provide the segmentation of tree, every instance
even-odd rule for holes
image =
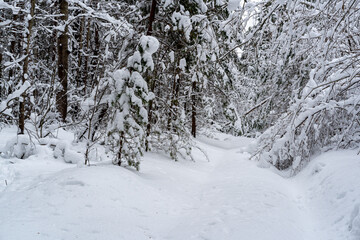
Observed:
[[[60,32],[58,38],[58,77],[61,85],[56,97],[57,103],[57,108],[60,114],[61,120],[64,122],[66,122],[68,104],[68,99],[67,95],[68,89],[68,58],[69,54],[68,47],[68,24],[67,22],[69,13],[68,10],[68,0],[59,0],[59,7],[61,16],[62,24]]]
[[[114,72],[112,76],[112,88],[113,92],[111,98],[111,105],[113,108],[110,121],[108,127],[108,137],[107,141],[111,148],[116,154],[114,163],[120,165],[123,159],[127,161],[128,165],[139,169],[140,160],[145,148],[145,131],[148,118],[148,113],[146,109],[146,104],[152,97],[152,93],[148,91],[148,87],[146,82],[142,76],[146,71],[154,69],[154,64],[151,55],[156,52],[159,46],[159,42],[154,37],[148,36],[141,36],[137,49],[134,53],[128,60],[127,67],[121,69]]]
[[[30,5],[31,3],[30,10],[30,15],[26,16],[30,19],[28,19],[28,24],[26,34],[27,34],[25,43],[25,55],[23,68],[22,79],[22,84],[25,84],[29,77],[28,71],[30,55],[32,33],[32,29],[34,24],[35,9],[36,3],[35,5],[35,0],[31,0]],[[25,124],[25,104],[26,94],[24,91],[21,95],[19,110],[19,124],[20,134],[24,134]]]
[[[278,113],[278,117],[271,127],[262,134],[259,140],[259,145],[255,158],[265,163],[269,163],[282,170],[287,170],[289,175],[296,174],[310,159],[312,155],[323,150],[357,147],[360,140],[359,135],[359,110],[360,76],[358,71],[359,67],[359,56],[353,48],[355,42],[360,40],[356,30],[360,26],[357,20],[359,7],[356,2],[349,0],[334,5],[324,4],[320,1],[301,3],[284,3],[278,11],[288,11],[289,20],[283,21],[282,30],[278,34],[272,33],[280,43],[273,54],[278,57],[284,67],[276,69],[276,74],[288,77],[287,81],[274,82],[283,90],[287,90],[272,97],[271,101],[277,100],[286,102],[283,113]],[[298,68],[291,67],[294,63]],[[279,12],[276,16],[283,16]],[[285,34],[291,31],[291,35]]]

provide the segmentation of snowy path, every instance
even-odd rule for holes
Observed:
[[[314,234],[313,229],[316,225],[304,203],[302,197],[303,193],[298,189],[295,183],[276,175],[267,169],[258,168],[253,162],[248,161],[249,154],[239,153],[239,149],[212,149],[212,162],[215,162],[213,170],[209,175],[207,180],[201,187],[200,191],[193,193],[195,200],[192,207],[183,213],[183,217],[172,229],[167,239],[255,239],[263,240],[270,239],[278,240],[284,239],[318,239],[318,235]]]
[[[350,223],[356,234],[360,229],[355,226],[360,220],[357,188],[352,182],[353,192],[336,194],[336,201],[331,200],[329,205],[323,204],[322,196],[316,197],[322,186],[327,184],[328,175],[315,175],[313,179],[318,178],[314,185],[304,186],[304,181],[308,176],[291,179],[284,179],[270,170],[257,167],[256,163],[248,160],[249,154],[243,152],[250,143],[247,139],[237,139],[217,141],[206,139],[199,143],[208,152],[210,163],[199,152],[196,163],[187,161],[173,162],[158,154],[148,154],[143,162],[140,173],[110,165],[103,165],[79,168],[54,159],[45,159],[50,153],[46,151],[25,161],[18,160],[15,164],[0,165],[0,169],[7,169],[14,180],[0,195],[0,240],[37,239],[75,239],[140,240],[144,239],[173,240],[209,239],[214,240],[340,240],[351,239],[345,226]],[[333,216],[328,214],[330,208],[334,208],[340,220],[334,225]],[[340,212],[336,207],[346,209],[351,215],[350,222],[348,216]],[[316,172],[321,172],[325,164],[319,164]]]

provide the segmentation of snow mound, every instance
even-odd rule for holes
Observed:
[[[35,149],[33,144],[32,144],[28,135],[17,135],[16,137],[10,138],[7,142],[4,148],[1,150],[2,154],[5,158],[9,158],[14,157],[21,159],[25,159],[29,157],[29,156],[33,154]]]
[[[64,141],[53,141],[52,143],[53,147],[55,145],[54,153],[53,154],[54,158],[61,158],[67,163],[71,163],[76,164],[82,162],[84,162],[84,154],[76,150],[75,149],[76,145],[74,146],[71,145]]]
[[[2,160],[1,162],[0,160],[0,193],[10,184],[11,184],[15,177],[15,172],[12,170],[11,165],[14,164],[10,161],[6,161]]]
[[[311,210],[318,219],[323,219],[319,227],[319,231],[327,232],[327,236],[333,236],[332,239],[339,240],[341,239],[360,240],[360,215],[359,211],[360,201],[360,180],[359,176],[360,170],[360,157],[356,151],[331,151],[323,154],[313,160],[296,178],[303,183],[302,185],[307,186],[306,193],[310,202]]]

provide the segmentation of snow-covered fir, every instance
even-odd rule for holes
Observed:
[[[147,1],[85,0],[0,0],[0,240],[37,239],[154,239],[297,240],[360,240],[360,0],[329,1],[325,0],[298,1],[286,0],[155,0]]]

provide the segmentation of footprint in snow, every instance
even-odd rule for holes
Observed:
[[[341,192],[343,193],[339,193],[337,196],[337,199],[341,199],[345,197],[346,196],[346,192]]]
[[[73,180],[71,181],[61,182],[60,185],[64,186],[68,185],[73,186],[85,186],[85,183],[81,181]]]

